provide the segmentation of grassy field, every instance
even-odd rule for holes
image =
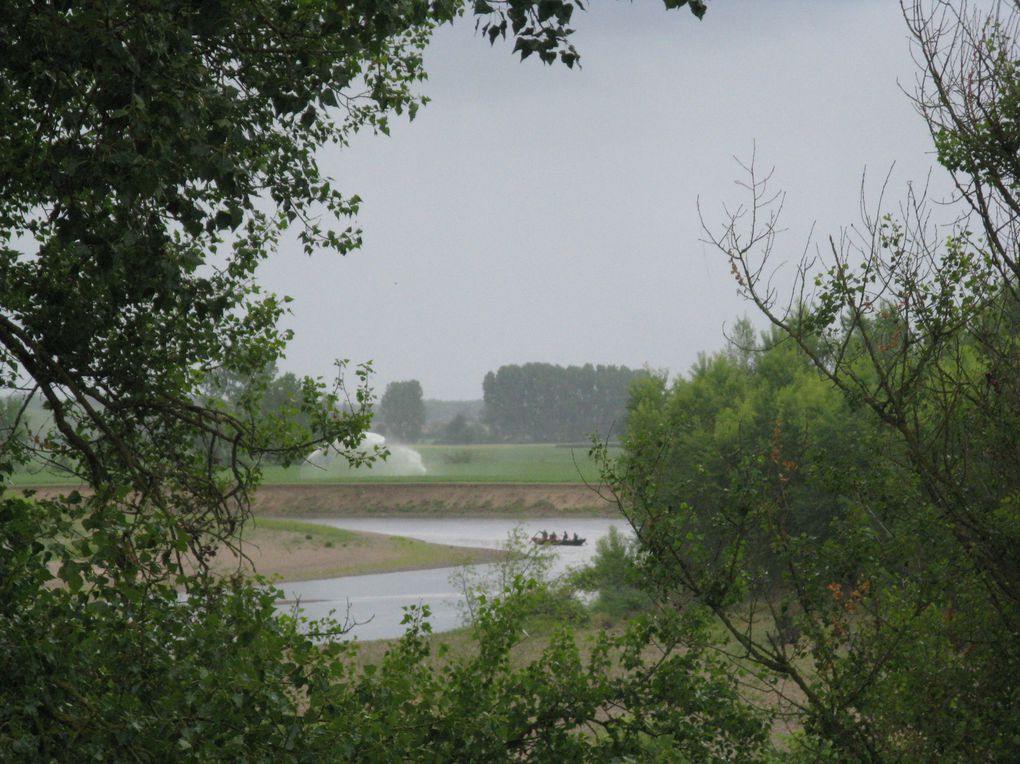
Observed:
[[[77,485],[81,482],[75,477],[71,476],[64,472],[57,472],[37,467],[30,467],[21,469],[14,473],[10,480],[10,484],[16,487],[23,486],[50,485]]]
[[[409,483],[426,482],[449,483],[571,483],[598,482],[599,472],[597,465],[590,459],[587,445],[564,446],[549,444],[508,445],[487,445],[456,446],[424,445],[412,446],[421,456],[427,473],[423,475],[396,476],[367,468],[352,470],[341,466],[325,471],[299,465],[287,468],[271,465],[264,466],[264,484],[316,483]],[[39,485],[72,485],[78,482],[65,474],[36,468],[22,469],[13,476],[12,484],[16,486]],[[616,456],[620,449],[612,448],[609,453]]]
[[[487,445],[458,446],[418,445],[412,446],[421,456],[427,474],[404,476],[381,475],[368,468],[353,470],[341,468],[320,472],[308,467],[265,468],[265,483],[319,482],[467,482],[490,483],[569,483],[598,482],[598,466],[589,458],[587,445],[565,446],[549,444],[511,445]],[[611,449],[615,455],[620,449]]]

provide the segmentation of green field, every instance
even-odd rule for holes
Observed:
[[[21,469],[14,473],[9,480],[9,484],[15,486],[64,485],[79,485],[81,481],[65,472],[57,472],[39,467],[30,466]]]
[[[367,468],[352,470],[338,467],[324,472],[305,466],[282,467],[270,465],[264,467],[264,482],[268,484],[358,482],[380,483],[427,482],[526,483],[565,483],[598,482],[598,466],[589,458],[587,445],[563,446],[547,444],[528,445],[469,445],[461,446],[417,445],[412,448],[420,453],[427,471],[425,475],[396,476]],[[24,469],[13,475],[12,485],[71,485],[77,482],[66,475],[39,469]],[[609,453],[616,456],[620,449],[612,448]]]
[[[587,446],[563,446],[547,444],[529,445],[469,445],[461,446],[417,445],[412,447],[421,454],[423,463],[427,471],[425,475],[395,476],[364,468],[353,470],[336,468],[322,474],[310,467],[267,467],[264,471],[266,483],[274,484],[300,482],[454,482],[505,483],[566,483],[597,482],[599,477],[598,467],[589,457]],[[610,452],[615,455],[620,451],[614,448]]]

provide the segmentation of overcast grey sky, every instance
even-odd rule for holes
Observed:
[[[724,326],[753,310],[737,296],[725,259],[702,243],[696,205],[699,196],[710,220],[721,221],[721,202],[738,200],[736,155],[747,159],[756,142],[759,163],[775,167],[775,182],[788,192],[781,251],[797,258],[813,221],[823,236],[857,219],[860,180],[865,167],[876,182],[896,163],[891,189],[898,193],[910,179],[923,182],[933,162],[928,134],[900,88],[913,86],[914,69],[898,3],[890,0],[714,0],[701,23],[686,11],[667,12],[654,0],[600,4],[576,20],[581,71],[516,60],[505,46],[488,47],[468,19],[439,31],[425,58],[431,79],[423,88],[433,101],[413,123],[396,123],[391,137],[361,135],[349,149],[328,154],[324,163],[343,191],[361,195],[365,248],[345,258],[324,255],[308,259],[289,246],[259,273],[265,286],[296,298],[288,325],[297,332],[283,369],[328,376],[334,357],[375,361],[377,391],[391,380],[418,378],[429,398],[480,398],[483,375],[503,364],[542,361],[564,364],[599,363],[687,371],[700,351],[722,348]]]

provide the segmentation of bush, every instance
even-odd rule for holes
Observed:
[[[487,428],[480,422],[474,419],[468,419],[463,413],[458,413],[447,423],[443,426],[435,439],[435,443],[454,445],[467,445],[487,442],[491,440]]]
[[[555,621],[561,623],[579,623],[586,617],[584,606],[575,595],[576,591],[571,579],[550,579],[550,570],[554,554],[550,548],[534,544],[520,525],[509,533],[503,548],[505,555],[503,559],[480,573],[477,566],[463,566],[451,576],[451,583],[466,596],[463,606],[465,623],[476,625],[481,607],[487,602],[525,584],[524,593],[519,596],[519,605],[525,618]]]
[[[640,586],[640,578],[637,566],[637,547],[635,541],[626,537],[612,525],[608,534],[596,541],[596,553],[590,565],[574,573],[571,577],[571,585],[582,591],[598,593],[591,607],[594,612],[606,614],[614,619],[625,618],[646,611],[651,603],[650,597]]]

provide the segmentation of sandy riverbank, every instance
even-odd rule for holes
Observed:
[[[265,518],[256,520],[244,533],[241,549],[247,560],[224,548],[214,561],[213,570],[224,575],[239,570],[291,581],[445,567],[496,561],[501,557],[500,551],[433,544],[398,536],[350,531],[310,523]]]

